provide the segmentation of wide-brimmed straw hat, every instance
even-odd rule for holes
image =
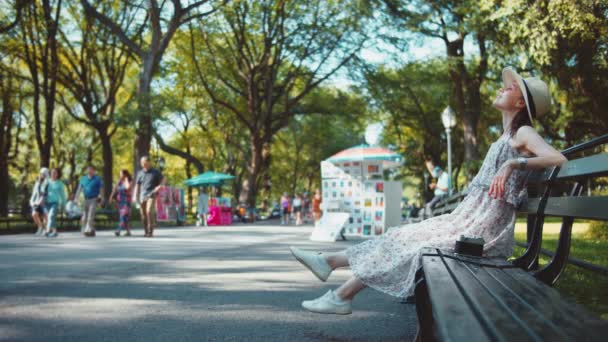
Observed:
[[[551,98],[547,84],[539,78],[535,77],[524,78],[518,74],[515,70],[510,67],[503,68],[502,76],[504,86],[510,85],[514,80],[519,86],[523,95],[531,122],[534,122],[535,119],[543,115],[549,111],[551,106]]]

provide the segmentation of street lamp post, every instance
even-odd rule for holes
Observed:
[[[452,109],[448,105],[441,114],[441,119],[444,127],[446,131],[448,150],[448,194],[451,195],[452,193],[452,172],[451,153],[452,155],[451,146],[451,129],[455,126],[456,122],[455,114]]]

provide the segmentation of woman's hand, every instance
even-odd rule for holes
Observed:
[[[513,160],[509,160],[503,164],[503,165],[498,171],[494,177],[490,186],[488,193],[491,196],[495,199],[503,197],[505,192],[505,185],[509,177],[515,168],[515,163]]]

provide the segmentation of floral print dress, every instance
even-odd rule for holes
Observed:
[[[117,202],[119,218],[118,226],[116,230],[118,231],[123,230],[129,230],[129,219],[131,208],[131,191],[125,186],[123,182],[119,182],[116,189]]]
[[[517,207],[526,194],[526,180],[528,172],[514,169],[505,186],[505,194],[503,198],[495,199],[488,194],[489,187],[495,174],[506,161],[521,156],[509,143],[510,135],[504,133],[490,148],[478,173],[469,186],[468,195],[452,213],[434,217],[418,223],[391,228],[383,235],[351,247],[346,250],[352,272],[367,286],[396,297],[406,297],[413,294],[415,272],[420,267],[421,251],[423,247],[432,247],[453,252],[455,242],[460,235],[471,237],[481,237],[485,240],[484,255],[494,257],[507,257],[511,255],[514,247],[514,229]]]

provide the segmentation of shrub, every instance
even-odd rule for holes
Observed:
[[[596,240],[607,241],[608,241],[608,222],[606,221],[591,221],[589,225],[588,232],[589,238]]]

